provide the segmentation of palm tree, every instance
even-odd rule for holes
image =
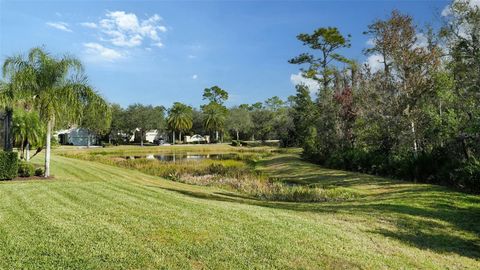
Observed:
[[[18,109],[14,110],[13,119],[13,123],[12,132],[14,136],[16,143],[17,141],[20,145],[21,158],[25,158],[27,162],[30,160],[30,145],[40,145],[43,138],[44,128],[37,112],[32,111],[30,112],[22,108],[23,109]]]
[[[12,129],[13,111],[16,106],[23,101],[27,100],[30,97],[27,86],[32,79],[32,74],[21,67],[15,68],[10,65],[10,62],[17,61],[21,58],[18,56],[14,57],[10,57],[6,59],[2,68],[2,75],[3,79],[0,83],[0,106],[5,110],[4,125],[4,141],[3,143],[5,151],[12,151],[13,147],[13,138],[11,130]]]
[[[46,132],[45,177],[49,177],[50,173],[51,137],[52,130],[56,124],[70,124],[80,121],[84,108],[90,104],[99,112],[108,111],[108,105],[106,101],[87,84],[87,80],[83,73],[83,67],[80,61],[73,57],[66,55],[56,59],[41,48],[34,48],[30,50],[26,59],[21,56],[7,58],[4,65],[4,73],[6,69],[12,74],[26,74],[24,77],[28,78],[24,86],[27,88],[33,99],[34,108],[40,113],[40,117],[46,124]]]
[[[175,131],[179,131],[179,139],[181,140],[182,131],[183,133],[191,129],[193,125],[193,109],[189,106],[186,105],[179,102],[175,102],[170,110],[169,109],[169,114],[167,119],[167,123],[169,127],[173,133],[173,143],[175,143]]]
[[[1,82],[0,87],[0,106],[4,107],[5,113],[3,121],[4,121],[4,138],[3,147],[5,151],[12,151],[13,146],[12,139],[11,128],[12,122],[13,108],[13,102],[11,92],[12,87],[10,83]]]
[[[226,112],[227,114],[226,108],[219,104],[215,103],[210,103],[210,104],[203,106],[202,109],[205,117],[204,120],[204,126],[207,131],[211,132],[215,132],[215,137],[217,142],[219,139],[219,133],[223,128],[226,118]]]

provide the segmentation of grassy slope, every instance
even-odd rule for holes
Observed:
[[[313,204],[278,203],[257,201],[212,188],[191,186],[164,180],[133,171],[90,162],[54,156],[53,171],[57,178],[52,181],[0,182],[0,268],[75,268],[79,269],[158,268],[300,268],[411,268],[440,269],[447,268],[480,268],[479,234],[480,198],[428,185],[414,185],[362,175],[326,170],[300,161],[295,156],[279,156],[258,164],[259,168],[277,176],[280,180],[313,182],[328,185],[339,183],[363,191],[366,197],[354,202]]]

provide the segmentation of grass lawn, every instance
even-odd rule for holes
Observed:
[[[216,188],[195,186],[169,181],[132,170],[53,155],[53,180],[0,182],[0,269],[68,268],[73,269],[233,269],[271,268],[290,269],[380,269],[390,268],[403,269],[480,269],[480,196],[463,194],[442,187],[407,183],[364,175],[324,169],[299,160],[294,153],[273,156],[257,163],[257,168],[281,181],[323,186],[341,186],[356,190],[363,195],[354,201],[319,203],[285,203],[261,201]],[[136,148],[96,149],[92,151],[152,151]],[[217,146],[222,150],[229,151],[229,146]],[[195,146],[208,152],[209,147]]]

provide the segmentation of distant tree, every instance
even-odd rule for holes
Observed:
[[[219,142],[219,132],[223,131],[226,119],[228,112],[227,108],[223,104],[228,98],[228,92],[224,90],[217,86],[212,86],[214,87],[204,89],[203,99],[209,101],[209,103],[201,106],[202,111],[204,116],[204,126],[207,131],[215,133],[215,140]]]
[[[204,125],[204,116],[202,111],[197,109],[198,108],[193,108],[192,113],[192,130],[194,133],[204,135],[206,134],[206,131]]]
[[[87,140],[87,147],[90,147],[91,143],[91,139],[90,132],[98,136],[103,136],[107,134],[110,130],[111,123],[112,121],[112,117],[111,106],[108,106],[104,111],[100,111],[94,108],[95,104],[87,103],[83,110],[81,123],[80,126],[84,128],[88,129],[89,133]]]
[[[297,145],[305,145],[307,138],[311,137],[311,128],[315,127],[317,115],[317,109],[310,95],[309,89],[304,85],[297,85],[296,88],[297,93],[292,99],[293,101],[291,114],[293,119],[294,129],[294,135]]]
[[[192,128],[193,124],[193,111],[192,107],[186,105],[179,102],[175,102],[168,112],[168,116],[167,121],[169,129],[173,131],[173,138],[172,142],[175,143],[175,132],[178,131],[179,133],[179,138],[181,141],[182,132],[187,132]]]
[[[215,102],[210,103],[202,106],[202,110],[204,117],[204,125],[205,129],[209,132],[215,132],[215,139],[218,143],[219,139],[219,132],[223,130],[225,123],[228,111],[225,107]]]
[[[335,61],[345,63],[350,61],[336,51],[341,49],[350,47],[350,35],[343,36],[337,28],[333,27],[328,27],[326,28],[318,28],[311,34],[307,34],[303,33],[298,35],[297,39],[314,51],[319,51],[319,57],[309,53],[303,53],[296,57],[288,61],[292,64],[307,65],[307,69],[301,69],[303,76],[317,81],[322,85],[324,90],[328,88],[333,78],[333,69],[330,65]]]
[[[285,106],[285,102],[278,97],[279,96],[275,96],[270,98],[265,101],[265,107],[270,110],[273,111],[277,111],[283,107]]]
[[[165,125],[165,121],[164,114],[165,108],[162,106],[158,106],[154,107],[150,105],[146,106],[138,103],[129,106],[126,110],[126,121],[129,129],[135,132],[136,129],[138,129],[140,134],[140,143],[143,147],[144,136],[146,131],[153,129],[162,129]]]
[[[216,103],[220,105],[224,105],[222,104],[227,100],[229,96],[227,91],[224,90],[217,86],[213,86],[213,87],[204,89],[203,100],[207,100],[211,103]]]
[[[253,124],[253,139],[259,139],[263,141],[267,140],[273,130],[273,126],[274,112],[264,107],[261,102],[253,104],[250,108],[250,112]]]
[[[253,125],[250,113],[247,108],[243,107],[234,107],[229,110],[228,117],[226,123],[228,129],[236,133],[236,140],[239,140],[239,134],[240,132],[244,133],[248,133],[253,126]]]
[[[121,141],[126,141],[126,137],[125,135],[129,136],[133,135],[131,130],[128,128],[126,110],[122,108],[119,104],[110,104],[111,118],[111,123],[109,133],[109,142],[117,143]]]

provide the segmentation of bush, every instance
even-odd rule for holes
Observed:
[[[18,166],[18,154],[15,152],[10,152],[2,151],[4,152],[0,152],[0,180],[9,180],[14,178],[17,176]]]
[[[111,147],[115,146],[111,143],[102,142],[101,145],[103,148]]]
[[[238,140],[232,140],[231,145],[235,147],[241,146],[241,142]]]
[[[35,176],[41,177],[44,176],[44,172],[43,168],[39,167],[40,168],[36,168],[35,171]]]
[[[18,166],[18,176],[21,177],[29,177],[33,175],[35,170],[34,166],[31,164],[27,162],[21,162]]]
[[[480,161],[473,160],[468,162],[462,167],[456,170],[453,177],[454,182],[458,185],[458,187],[464,190],[474,193],[480,193]]]

